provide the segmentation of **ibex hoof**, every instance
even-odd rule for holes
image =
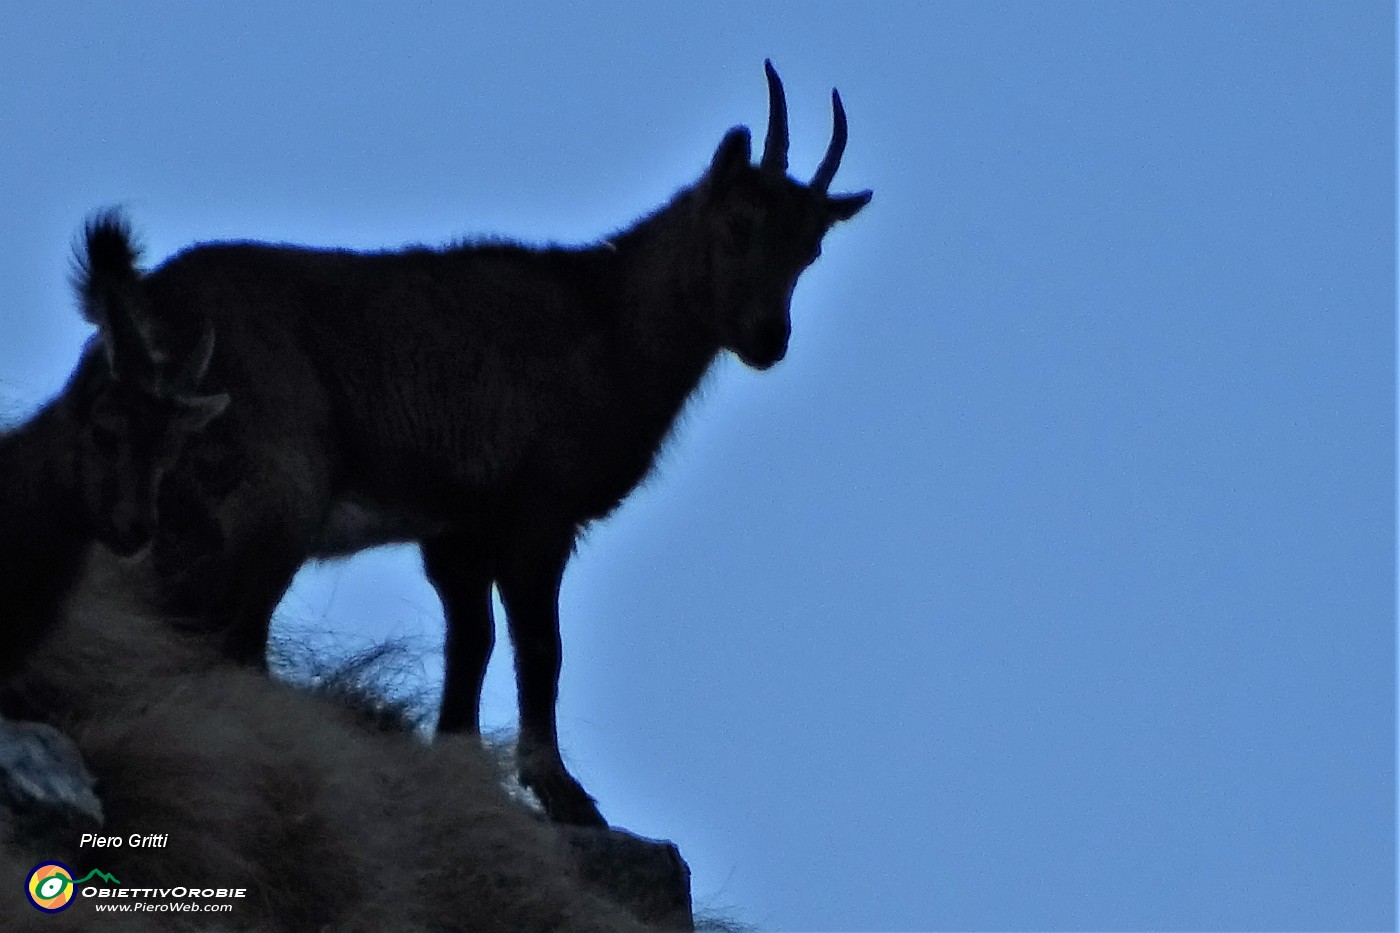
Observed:
[[[573,825],[606,828],[608,824],[599,811],[593,798],[585,792],[579,783],[566,772],[552,770],[533,773],[523,769],[520,776],[521,783],[535,794],[551,822]]]

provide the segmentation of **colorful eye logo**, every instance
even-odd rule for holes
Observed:
[[[35,867],[28,876],[26,892],[31,903],[35,908],[48,913],[55,913],[69,907],[74,895],[74,886],[71,869],[59,862],[45,862]]]

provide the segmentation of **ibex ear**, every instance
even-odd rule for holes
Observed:
[[[750,131],[745,127],[740,126],[732,129],[726,133],[715,153],[706,176],[708,184],[712,187],[723,188],[743,170],[751,166],[751,142]]]
[[[842,221],[848,220],[861,210],[871,200],[873,192],[868,189],[851,195],[841,195],[828,197],[826,211],[827,218],[825,223],[829,226]]]
[[[227,394],[220,393],[213,395],[180,395],[173,399],[178,407],[179,411],[175,419],[175,424],[185,430],[192,432],[200,430],[225,411],[231,400]]]

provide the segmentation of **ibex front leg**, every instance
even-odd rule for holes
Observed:
[[[265,667],[269,632],[274,611],[313,548],[313,541],[326,522],[330,493],[331,458],[306,449],[298,439],[277,439],[260,444],[249,443],[245,462],[246,478],[221,506],[228,522],[225,538],[228,597],[224,610],[230,615],[225,649],[235,660],[257,667]]]
[[[561,659],[558,600],[563,571],[573,546],[573,532],[547,536],[529,522],[521,522],[529,540],[518,541],[504,562],[496,581],[504,604],[515,655],[520,721],[518,752],[521,783],[536,794],[551,819],[564,824],[607,826],[592,799],[565,769],[557,742],[556,707]]]
[[[298,455],[294,445],[270,443],[259,446],[242,438],[217,442],[244,451],[238,463],[244,477],[217,502],[200,501],[197,484],[181,486],[180,495],[161,499],[167,515],[179,507],[184,528],[199,527],[202,532],[194,537],[161,534],[152,557],[162,580],[162,597],[165,611],[199,620],[220,639],[223,654],[240,663],[260,668],[266,665],[269,628],[275,609],[313,548],[313,539],[324,524],[329,492],[328,469],[315,457]]]
[[[494,621],[492,615],[490,571],[475,543],[460,536],[446,536],[424,542],[421,547],[426,575],[437,591],[444,607],[445,621],[444,684],[437,729],[438,733],[463,732],[479,735],[482,685],[494,643]]]

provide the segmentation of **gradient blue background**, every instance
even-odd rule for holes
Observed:
[[[771,55],[789,88],[795,175],[814,169],[829,135],[828,88],[841,87],[852,138],[835,190],[875,189],[872,206],[831,236],[796,293],[790,358],[766,375],[725,359],[685,417],[652,482],[584,541],[566,579],[561,729],[568,759],[615,823],[678,842],[692,864],[697,901],[768,929],[1391,929],[1395,881],[1394,9],[1386,3],[927,3],[747,5],[184,4],[12,4],[0,36],[0,392],[23,410],[59,388],[85,335],[66,284],[69,243],[92,209],[125,204],[156,261],[196,239],[243,237],[371,248],[491,232],[536,241],[584,242],[628,223],[698,176],[727,127],[766,119],[762,59]],[[288,622],[358,645],[394,634],[421,648],[426,685],[438,678],[439,605],[403,548],[305,573],[283,607]],[[487,690],[489,723],[514,720],[509,654],[500,652]]]

